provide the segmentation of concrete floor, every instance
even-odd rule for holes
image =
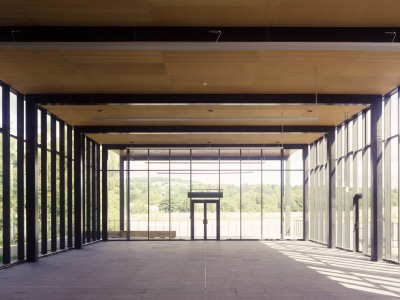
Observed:
[[[151,299],[302,299],[388,299],[400,297],[400,266],[382,262],[376,263],[370,262],[368,257],[335,249],[331,250],[315,243],[298,241],[265,242],[251,241],[221,241],[149,242],[103,242],[87,246],[82,250],[75,250],[40,259],[39,263],[27,263],[6,269],[0,270],[0,299]]]

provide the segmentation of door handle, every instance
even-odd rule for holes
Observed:
[[[203,220],[203,224],[206,225],[208,224],[208,220]]]

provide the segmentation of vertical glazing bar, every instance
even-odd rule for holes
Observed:
[[[91,142],[92,157],[91,155],[92,160],[91,167],[92,175],[91,179],[92,187],[92,224],[91,229],[92,241],[96,241],[97,237],[96,232],[96,208],[97,204],[96,197],[96,182],[97,184],[96,175],[96,145],[94,141]]]
[[[216,204],[216,208],[217,212],[216,211],[217,225],[217,235],[216,239],[219,240],[220,240],[220,202],[219,200]]]
[[[281,209],[280,216],[280,231],[281,239],[284,239],[284,201],[285,191],[284,187],[285,183],[284,178],[284,162],[283,157],[284,159],[284,151],[285,150],[281,149],[280,154],[280,158],[281,166],[280,170],[281,184],[281,190],[280,205]]]
[[[25,148],[24,141],[24,96],[18,92],[17,97],[17,165],[17,183],[18,189],[17,194],[18,201],[17,209],[18,221],[18,260],[25,260],[25,219],[24,188],[24,148]]]
[[[90,179],[91,171],[91,165],[90,167],[91,161],[90,157],[91,151],[90,152],[91,146],[91,142],[89,138],[87,138],[86,141],[86,176],[83,178],[86,179],[86,232],[86,242],[91,242],[91,203],[92,205],[91,196],[91,177]]]
[[[168,170],[168,197],[169,205],[168,203],[169,209],[168,207],[169,217],[169,239],[171,239],[171,230],[172,226],[171,221],[171,149],[169,149],[168,154],[169,152]]]
[[[285,220],[284,224],[285,224],[284,236],[285,238],[289,238],[292,234],[291,229],[291,205],[290,184],[291,186],[290,177],[290,171],[289,171],[291,167],[290,164],[290,160],[289,155],[286,159],[286,166],[284,171],[285,185],[285,189],[284,187],[285,193],[284,199],[285,203]]]
[[[242,239],[242,149],[240,149],[240,225],[239,223],[240,229],[240,239]]]
[[[56,153],[56,143],[57,139],[56,132],[56,121],[55,116],[51,116],[51,134],[50,132],[51,137],[50,141],[51,145],[51,252],[57,251],[57,188],[58,190],[57,183],[57,176]]]
[[[368,254],[368,228],[369,230],[368,221],[369,208],[368,205],[369,198],[368,179],[368,152],[366,140],[367,128],[367,121],[366,112],[363,112],[362,117],[362,248],[363,254]]]
[[[345,123],[344,139],[345,171],[344,176],[345,186],[344,205],[345,203],[344,212],[344,226],[345,224],[344,233],[344,243],[343,247],[348,250],[350,250],[350,208],[350,164],[349,141],[349,123]]]
[[[336,245],[339,247],[343,247],[343,242],[342,233],[343,229],[342,226],[343,204],[342,206],[343,200],[343,154],[342,150],[343,142],[343,126],[337,129],[337,155],[338,159],[337,168],[338,168],[337,173],[337,240]]]
[[[101,170],[100,165],[100,152],[100,145],[96,143],[96,153],[97,151],[96,158],[96,166],[97,178],[96,176],[97,182],[97,191],[96,196],[97,200],[97,207],[96,205],[97,211],[97,215],[96,222],[97,220],[96,228],[97,240],[101,240],[101,226],[100,222],[101,218],[101,178],[100,174]]]
[[[126,191],[127,197],[127,210],[126,208],[127,214],[127,240],[130,240],[130,230],[131,232],[130,223],[130,159],[130,151],[128,148],[126,151],[126,156],[127,176],[127,193]],[[122,164],[122,172],[124,172],[124,164]]]
[[[82,249],[83,231],[83,222],[82,199],[83,192],[82,189],[83,164],[82,149],[82,141],[83,143],[82,135],[84,135],[75,129],[74,134],[74,210],[75,232],[74,239],[75,249]]]
[[[63,122],[59,122],[59,135],[60,143],[59,141],[60,153],[59,157],[60,185],[59,197],[60,201],[60,249],[65,249],[65,126]]]
[[[27,262],[37,262],[39,249],[38,248],[39,236],[38,213],[38,151],[37,144],[38,146],[37,135],[37,109],[36,104],[28,100],[26,107],[26,163],[26,226],[27,240],[26,238],[27,246]]]
[[[125,197],[125,190],[124,167],[124,157],[122,156],[120,156],[120,169],[119,167],[120,173],[119,171],[120,175],[120,226],[119,230],[122,231],[124,231],[125,218],[125,214],[124,209],[125,205],[124,201]],[[129,164],[129,159],[127,161]]]
[[[85,188],[86,188],[85,184],[86,180],[85,181],[86,175],[86,167],[85,169],[86,161],[85,159],[86,155],[85,150],[86,142],[86,138],[84,134],[82,134],[81,137],[81,186],[82,194],[81,192],[82,205],[81,209],[82,211],[82,228],[83,232],[82,237],[82,243],[85,244],[86,242],[86,203],[85,196],[86,198]]]
[[[10,156],[10,88],[5,84],[2,88],[2,92],[3,108],[2,112],[3,126],[3,193],[3,258],[3,264],[9,264],[11,259],[10,252],[11,251],[10,246],[10,225],[11,227],[10,220]]]
[[[48,209],[47,200],[47,188],[48,184],[47,183],[48,179],[47,172],[47,135],[49,134],[47,131],[47,113],[42,109],[41,118],[41,249],[42,255],[47,254],[48,249],[47,222],[47,214],[48,216],[47,207]]]
[[[147,195],[148,205],[147,210],[148,222],[147,226],[148,234],[148,240],[150,240],[150,151],[148,148],[147,153]]]
[[[260,163],[261,163],[260,167],[261,175],[260,181],[261,187],[261,223],[260,234],[260,238],[263,239],[263,157],[263,149],[261,149],[261,159]]]
[[[67,246],[72,249],[73,243],[73,210],[72,212],[73,204],[73,193],[72,160],[72,127],[69,125],[67,125],[67,210],[68,210],[67,214],[68,239]]]
[[[371,261],[378,261],[382,260],[383,249],[382,248],[383,242],[382,213],[382,162],[382,103],[379,98],[372,107],[371,124],[371,155],[372,177],[372,192],[371,211],[372,215],[371,218],[372,222],[371,235]]]
[[[310,165],[310,204],[309,211],[310,209],[309,216],[310,228],[309,237],[311,240],[315,240],[314,234],[314,230],[315,210],[314,212],[315,194],[314,190],[315,182],[315,167],[314,160],[315,144],[311,144],[310,147],[310,153],[309,157]]]
[[[102,149],[102,240],[107,242],[108,238],[108,197],[107,192],[108,188],[107,177],[107,168],[108,154],[108,150],[107,148],[103,146]]]
[[[329,186],[328,207],[328,235],[327,242],[328,248],[336,248],[336,151],[335,134],[336,129],[332,129],[328,134],[328,141],[327,145],[328,155],[328,165],[329,171],[328,182]]]
[[[208,223],[207,214],[207,202],[204,202],[203,206],[204,212],[203,220],[204,234],[204,240],[207,240],[207,226],[208,228],[207,223]]]
[[[391,133],[391,111],[390,107],[391,105],[390,101],[391,97],[386,95],[384,102],[384,137],[383,135],[384,143],[384,207],[383,221],[384,225],[384,259],[391,259],[391,195],[392,194],[391,187],[391,143],[390,139]]]
[[[310,182],[309,161],[309,147],[307,146],[303,148],[303,153],[302,151],[303,157],[303,239],[306,241],[310,240],[309,239],[309,214],[310,192]]]
[[[219,199],[216,205],[217,213],[216,211],[217,217],[217,222],[216,226],[217,234],[216,240],[220,240],[220,212],[219,210],[220,206],[219,206],[221,197],[220,199],[220,196]],[[220,149],[218,149],[218,164],[219,162],[218,171],[218,192],[221,192],[221,156]]]

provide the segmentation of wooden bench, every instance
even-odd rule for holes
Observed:
[[[149,234],[150,238],[169,238],[169,231],[130,231],[130,237],[133,238],[147,238]],[[108,231],[108,237],[111,238],[126,238],[127,236],[127,231]],[[176,238],[176,231],[171,231],[171,238]]]

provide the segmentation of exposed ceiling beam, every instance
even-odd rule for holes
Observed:
[[[178,134],[180,133],[184,134],[193,133],[224,133],[228,134],[237,133],[278,133],[282,132],[287,133],[323,133],[328,132],[334,128],[334,126],[260,126],[77,126],[73,129],[87,134],[94,133],[98,134],[123,133],[165,133]]]
[[[388,43],[399,41],[400,36],[394,36],[393,32],[400,34],[400,27],[368,27],[364,28],[356,27],[141,27],[129,26],[125,27],[83,26],[6,26],[1,28],[0,42],[215,42],[218,37],[218,42],[359,42]]]
[[[303,105],[316,104],[315,94],[27,94],[27,99],[41,105],[113,105],[117,104],[144,105],[228,105],[243,104],[248,105],[255,104],[260,105],[264,104],[269,105],[275,105],[294,104]],[[318,105],[369,105],[381,100],[382,96],[378,95],[342,94],[318,94]]]

